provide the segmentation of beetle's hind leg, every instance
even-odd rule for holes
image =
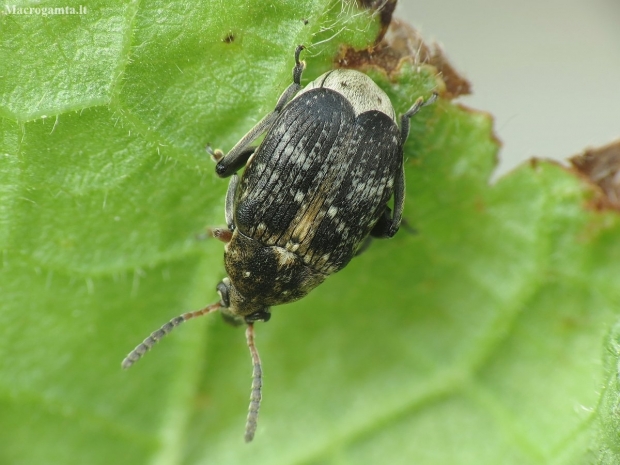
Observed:
[[[378,222],[375,225],[363,242],[359,249],[355,252],[355,256],[359,256],[367,250],[375,239],[383,239],[392,237],[391,231],[393,230],[393,225],[394,221],[392,217],[391,210],[387,205],[384,211]],[[400,223],[409,234],[417,234],[417,230],[414,228],[403,218]]]
[[[299,60],[300,52],[304,49],[304,45],[300,45],[296,48],[295,55],[295,65],[293,69],[293,82],[281,95],[273,111],[267,115],[260,121],[226,154],[219,150],[212,151],[211,155],[217,163],[216,170],[217,175],[223,178],[231,175],[243,167],[256,148],[248,146],[253,142],[271,126],[287,103],[298,93],[301,88],[301,77],[306,64]]]
[[[402,219],[401,217],[395,218],[390,207],[386,205],[383,213],[373,228],[370,232],[369,238],[376,238],[381,239],[393,237],[398,230]],[[363,249],[367,248],[369,244],[368,245],[364,244]],[[399,197],[398,196],[395,192],[395,197]]]
[[[398,218],[393,217],[391,209],[386,205],[385,209],[382,215],[371,231],[367,239],[367,240],[356,254],[358,255],[368,248],[372,239],[379,239],[390,238],[394,236],[401,226],[410,234],[417,234],[417,230],[413,227],[401,216]]]
[[[401,165],[399,168],[394,180],[394,212],[386,205],[384,212],[370,234],[372,237],[383,238],[389,238],[394,236],[400,227],[404,210],[405,194],[405,181],[404,164],[401,160]],[[403,147],[408,137],[410,125],[410,118],[420,111],[420,109],[435,102],[439,94],[433,93],[431,97],[425,101],[422,97],[418,98],[414,104],[401,118],[401,142]]]
[[[369,238],[387,238],[391,237],[389,234],[393,222],[391,209],[386,205],[383,213],[373,228],[370,232]],[[366,249],[369,245],[364,244],[363,249]]]
[[[386,205],[383,213],[368,235],[363,241],[359,249],[355,252],[355,256],[358,256],[365,252],[370,246],[374,239],[383,239],[393,237],[390,234],[393,222],[391,209]]]

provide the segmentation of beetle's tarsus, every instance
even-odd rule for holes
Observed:
[[[210,156],[213,161],[217,163],[224,157],[224,155],[223,151],[219,149],[215,149],[215,150],[208,144],[206,145],[205,149]]]
[[[303,71],[305,68],[305,62],[300,61],[300,55],[301,51],[305,49],[305,45],[298,45],[295,52],[295,66],[293,70],[293,82],[299,86],[300,86],[301,78]]]
[[[231,240],[232,236],[232,231],[226,228],[208,228],[207,231],[210,236],[221,241],[225,243],[227,243]]]

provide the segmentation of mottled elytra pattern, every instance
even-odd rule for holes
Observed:
[[[240,232],[268,246],[278,245],[302,258],[305,264],[317,271],[328,274],[338,271],[348,263],[383,211],[393,192],[393,185],[402,163],[402,148],[399,129],[392,119],[380,111],[367,111],[356,118],[353,106],[340,94],[328,88],[317,88],[308,91],[291,101],[279,117],[245,169],[236,198],[235,223]]]

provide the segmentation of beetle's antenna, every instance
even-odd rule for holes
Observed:
[[[174,318],[154,332],[125,357],[122,363],[122,368],[127,369],[135,363],[161,339],[179,325],[187,320],[207,314],[217,310],[222,307],[222,303],[218,302],[197,311],[185,313]]]
[[[258,415],[262,396],[262,367],[259,355],[254,342],[254,328],[252,323],[247,325],[246,334],[247,343],[250,350],[253,365],[252,376],[252,383],[250,401],[245,431],[245,442],[247,443],[252,441],[256,432]]]

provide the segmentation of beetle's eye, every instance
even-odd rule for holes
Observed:
[[[218,284],[216,289],[219,294],[221,299],[221,303],[223,307],[227,308],[230,306],[229,291],[229,287],[230,286],[226,285],[223,281],[219,283]]]

